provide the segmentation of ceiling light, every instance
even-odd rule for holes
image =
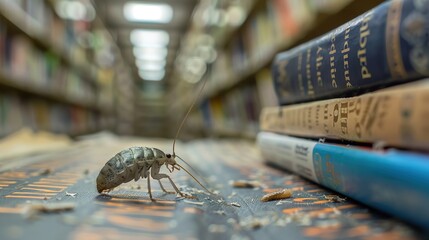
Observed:
[[[148,57],[152,59],[164,59],[167,57],[168,51],[166,47],[155,47],[157,48],[149,47],[134,47],[133,49],[133,53],[136,58],[139,59],[143,59],[146,57]]]
[[[95,10],[91,4],[85,4],[79,1],[57,1],[55,5],[55,10],[56,12],[61,18],[76,21],[84,20],[85,21],[93,21],[95,17]]]
[[[136,29],[138,30],[133,30],[130,35],[130,39],[132,44],[135,46],[167,46],[169,42],[169,35],[166,31],[160,30],[150,30]]]
[[[141,22],[165,23],[169,23],[172,19],[173,15],[173,10],[171,6],[167,4],[163,3],[145,3],[133,2],[129,2],[124,5],[123,12],[124,16],[128,21]]]
[[[164,70],[158,71],[153,71],[139,70],[139,75],[143,80],[154,81],[159,81],[163,79],[165,75],[165,71]]]
[[[156,70],[162,70],[165,68],[166,62],[165,60],[161,61],[146,61],[138,59],[136,59],[136,64],[137,68],[138,68],[142,70],[147,70],[151,71]]]

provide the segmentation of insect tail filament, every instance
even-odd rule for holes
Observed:
[[[215,194],[213,193],[209,190],[198,180],[186,169],[182,166],[180,164],[176,163],[177,165],[187,173],[203,188],[209,193],[213,195]]]

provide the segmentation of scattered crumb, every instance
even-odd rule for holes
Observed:
[[[225,225],[214,224],[210,224],[208,228],[209,232],[214,233],[225,233],[227,229]]]
[[[137,189],[140,190],[141,188],[141,186],[139,185],[137,185]]]
[[[292,222],[299,226],[309,226],[313,224],[313,221],[311,215],[307,213],[296,212],[291,215],[284,215],[277,219],[274,223],[276,226],[280,226],[282,227],[286,226]]]
[[[218,210],[213,212],[216,214],[221,215],[227,215],[224,213],[226,212],[222,210]]]
[[[230,185],[236,188],[256,188],[261,186],[261,183],[257,181],[242,180],[238,180],[236,181],[230,181]]]
[[[251,229],[255,230],[260,228],[270,223],[270,217],[257,218],[255,217],[250,217],[241,222],[240,221],[240,226],[245,228],[247,229]]]
[[[275,200],[285,199],[286,198],[290,198],[292,195],[292,190],[288,189],[284,189],[279,191],[270,193],[265,195],[261,198],[261,201],[264,202]]]
[[[189,203],[187,204],[192,204],[201,206],[205,203],[204,202],[200,202],[190,201],[185,199],[184,202]]]
[[[70,196],[74,198],[76,197],[77,193],[71,193],[66,191],[66,196]]]
[[[324,195],[324,198],[327,200],[334,202],[342,202],[346,201],[346,198],[342,198],[337,195]]]
[[[83,173],[84,175],[88,175],[90,171],[88,170],[90,169],[85,169]]]
[[[241,205],[236,202],[233,202],[229,205],[237,207],[241,207]]]
[[[277,205],[281,205],[285,203],[291,203],[291,201],[284,200],[280,200],[275,204]]]
[[[228,218],[227,221],[227,223],[232,224],[236,224],[237,223],[236,219],[232,218]]]
[[[236,192],[232,192],[228,197],[229,198],[231,198],[237,195],[237,193]]]
[[[46,169],[45,169],[39,173],[40,176],[49,175],[52,171],[52,170],[48,168]]]
[[[75,207],[75,203],[71,202],[58,202],[54,203],[31,203],[24,206],[22,213],[25,217],[26,218],[32,218],[36,216],[36,214],[43,212],[44,213],[67,211],[73,210]]]

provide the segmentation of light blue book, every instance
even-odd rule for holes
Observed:
[[[268,162],[296,173],[313,181],[367,205],[425,229],[429,230],[429,155],[404,151],[395,150],[377,151],[370,149],[323,143],[315,141],[266,132],[260,132],[257,137],[257,142],[262,155]]]

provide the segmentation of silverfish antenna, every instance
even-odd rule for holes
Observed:
[[[180,164],[176,163],[179,167],[189,174],[189,176],[190,176],[203,188],[209,193],[213,195],[215,194],[213,193],[201,184],[189,171],[182,166]]]
[[[202,175],[203,174],[201,174],[189,164],[183,159],[179,156],[177,155],[178,158],[182,161],[195,173],[200,177],[201,177],[201,178],[205,185],[209,185],[208,183]]]
[[[173,158],[175,155],[175,143],[184,124],[197,100],[201,94],[206,84],[208,78],[205,78],[202,86],[198,93],[194,99],[192,103],[182,121],[176,133],[175,137],[173,141]],[[210,68],[208,65],[208,69]]]

